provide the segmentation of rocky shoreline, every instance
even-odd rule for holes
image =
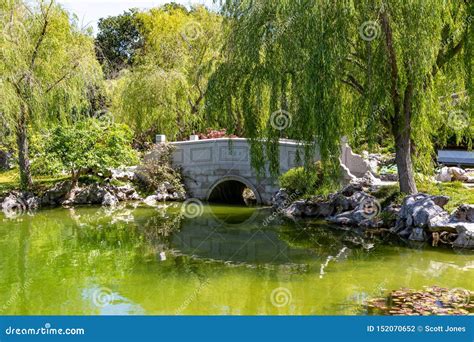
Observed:
[[[444,246],[458,248],[474,249],[474,204],[463,204],[449,214],[444,208],[449,201],[448,196],[433,196],[422,193],[406,196],[400,204],[396,204],[392,201],[382,204],[374,195],[380,187],[372,181],[370,176],[351,182],[341,190],[328,196],[316,196],[312,198],[295,200],[298,196],[281,188],[272,199],[274,213],[290,219],[311,218],[325,219],[329,223],[349,229],[362,230],[366,236],[380,235],[382,231],[408,243],[416,242],[429,243],[433,246]],[[165,201],[184,201],[187,197],[186,192],[167,181],[162,182],[157,186],[157,190],[147,196],[141,196],[135,187],[140,176],[137,170],[114,171],[109,176],[105,184],[86,184],[72,189],[69,181],[60,182],[40,194],[12,191],[0,199],[1,207],[7,217],[13,217],[22,212],[31,212],[40,208],[61,206],[68,207],[79,205],[100,205],[113,208],[123,201],[139,201],[149,206],[156,206]],[[120,181],[123,185],[113,185],[114,181]]]
[[[371,193],[374,192],[374,187],[367,184],[351,183],[338,192],[325,197],[316,197],[304,200],[289,201],[290,195],[285,189],[281,189],[273,198],[273,209],[289,219],[308,218],[320,218],[337,225],[365,230],[368,235],[378,234],[382,228],[403,241],[428,242],[437,247],[443,245],[459,248],[474,249],[474,205],[464,204],[449,214],[443,207],[450,201],[448,196],[433,196],[421,193],[404,197],[401,205],[390,203],[384,207]]]

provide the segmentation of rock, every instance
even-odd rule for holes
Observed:
[[[109,186],[107,189],[120,201],[141,200],[141,199],[140,195],[136,192],[135,188],[129,184],[125,184],[127,185],[119,186]]]
[[[26,192],[23,193],[15,191],[13,191],[2,201],[2,210],[6,217],[13,218],[23,214],[28,213],[39,208],[40,204],[40,201],[38,197],[34,196],[34,194]]]
[[[107,190],[103,187],[97,184],[93,184],[83,188],[79,188],[75,190],[72,198],[72,204],[102,204]]]
[[[452,213],[451,218],[457,222],[467,222],[474,223],[474,205],[464,204],[460,206]]]
[[[459,224],[456,228],[457,234],[458,232],[458,236],[456,239],[453,243],[453,247],[462,248],[474,249],[474,224],[470,223],[465,223],[467,224]]]
[[[114,168],[108,169],[108,173],[109,173],[111,178],[114,179],[121,181],[131,181],[135,180],[136,177],[135,172],[137,168],[136,166],[131,166],[133,167],[122,168],[112,169]]]
[[[146,205],[154,207],[157,206],[159,201],[161,201],[161,199],[158,199],[157,195],[149,195],[151,196],[147,196],[143,201]]]
[[[292,203],[287,207],[283,207],[279,208],[285,216],[290,217],[326,217],[333,214],[334,208],[332,203],[327,201],[313,200],[299,200]]]
[[[399,212],[400,212],[401,206],[396,204],[391,203],[386,207],[382,210],[381,216],[383,219],[383,226],[387,227],[391,227],[395,226]]]
[[[429,227],[436,223],[447,219],[448,216],[441,206],[438,205],[434,202],[445,205],[446,197],[434,196],[426,195],[428,194],[419,193],[419,194],[407,196],[403,201],[402,207],[399,212],[399,217],[397,223],[399,227],[401,223],[405,228],[418,227],[422,228]]]
[[[166,181],[164,182],[158,186],[158,188],[156,192],[156,200],[161,201],[182,201],[186,199],[186,193],[178,189],[173,185],[169,182]]]
[[[328,221],[334,223],[344,225],[359,226],[367,228],[368,227],[379,227],[381,224],[381,220],[377,217],[381,210],[380,205],[374,197],[362,191],[357,191],[347,198],[347,206],[350,210],[338,214],[327,218]],[[342,201],[339,195],[336,202],[340,205]],[[342,207],[336,207],[337,212]]]
[[[114,207],[118,204],[119,200],[113,195],[109,192],[106,192],[101,203],[103,206]]]
[[[443,167],[439,172],[436,177],[435,179],[440,182],[450,182],[452,178],[451,173],[450,175],[449,168],[447,167]]]
[[[11,167],[11,162],[12,154],[8,152],[1,150],[0,151],[0,170],[9,170]]]
[[[459,181],[464,182],[469,181],[471,176],[470,175],[466,173],[466,171],[461,168],[457,167],[444,167],[442,168],[441,168],[438,174],[435,179],[438,181],[442,182]]]
[[[415,227],[417,228],[414,228],[408,238],[409,240],[414,241],[424,242],[428,241],[428,234],[422,229],[424,228]]]
[[[380,180],[385,181],[393,182],[397,182],[399,179],[398,174],[394,173],[384,173],[379,175]]]
[[[287,207],[291,202],[290,197],[286,189],[282,188],[277,192],[273,196],[271,200],[273,210],[274,209],[278,209]]]
[[[61,183],[56,183],[53,187],[45,191],[45,192],[41,198],[41,204],[45,206],[53,206],[60,205],[64,200],[69,190],[70,186],[70,182],[59,182]]]

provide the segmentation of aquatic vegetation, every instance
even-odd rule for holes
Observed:
[[[466,315],[474,313],[474,292],[461,288],[450,289],[441,287],[434,286],[432,287],[426,287],[420,291],[404,288],[390,292],[387,297],[370,299],[367,303],[368,314],[397,315]]]

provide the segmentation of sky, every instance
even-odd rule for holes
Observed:
[[[95,32],[97,32],[97,23],[99,18],[121,14],[127,9],[132,8],[146,9],[162,5],[171,2],[175,2],[189,7],[190,6],[196,4],[203,4],[210,8],[216,8],[216,6],[213,2],[213,0],[134,0],[58,0],[57,2],[63,5],[69,12],[74,13],[78,16],[80,25],[83,27],[92,26]]]

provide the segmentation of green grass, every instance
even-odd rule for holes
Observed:
[[[433,195],[445,195],[450,197],[450,201],[448,203],[444,208],[449,212],[455,209],[462,204],[474,204],[474,188],[467,188],[460,182],[452,182],[450,183],[439,183],[441,184],[428,183],[418,184],[418,188],[419,192],[427,193]]]
[[[0,194],[8,192],[15,189],[19,189],[19,175],[17,170],[12,170],[8,171],[0,172]],[[35,191],[40,192],[45,189],[60,181],[64,180],[69,179],[69,176],[38,176],[34,177],[33,176],[34,188]]]
[[[449,212],[450,212],[462,204],[474,204],[474,188],[467,188],[460,182],[442,183],[418,182],[417,187],[419,192],[426,193],[432,195],[444,195],[450,197],[450,200],[444,208]],[[405,195],[401,194],[398,189],[398,185],[392,185],[379,188],[373,195],[381,202],[382,208],[391,203],[401,204]]]

